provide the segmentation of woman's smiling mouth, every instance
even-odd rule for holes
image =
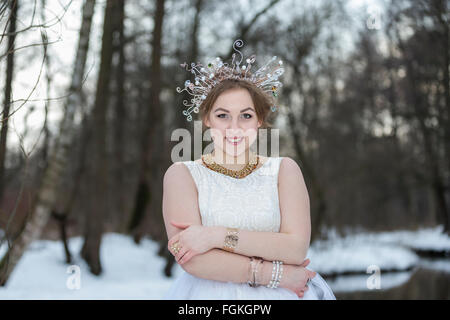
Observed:
[[[242,141],[244,137],[236,138],[231,138],[227,137],[226,139],[228,143],[229,143],[235,146],[239,144]]]

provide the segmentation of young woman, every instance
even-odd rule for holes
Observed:
[[[264,92],[248,82],[237,79],[226,79],[214,87],[201,105],[201,112],[204,125],[210,128],[215,150],[194,161],[177,162],[170,166],[164,176],[163,214],[169,242],[168,248],[184,271],[165,295],[166,299],[335,299],[333,292],[322,277],[315,272],[305,268],[309,262],[306,256],[310,239],[310,212],[308,192],[300,168],[293,159],[286,157],[265,157],[256,155],[249,147],[256,141],[258,127],[267,127],[266,119],[270,111],[271,104]]]

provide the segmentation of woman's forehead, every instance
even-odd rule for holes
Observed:
[[[246,108],[250,108],[254,109],[253,101],[248,91],[244,89],[245,90],[233,90],[227,91],[221,94],[217,99],[214,104],[214,109],[221,108],[228,110],[233,110],[238,109],[239,111]]]

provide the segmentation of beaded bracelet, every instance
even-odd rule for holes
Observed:
[[[282,266],[283,262],[281,261],[279,261],[279,273],[277,279],[276,278],[276,283],[275,287],[276,289],[281,281],[283,270],[283,264]]]
[[[277,261],[273,261],[273,263],[272,276],[270,281],[268,285],[266,286],[269,288],[273,288],[273,286],[276,276],[276,269],[277,271],[278,262]]]
[[[277,288],[281,280],[283,269],[283,265],[282,267],[283,262],[281,261],[273,261],[272,279],[271,280],[269,284],[266,286],[269,288]]]

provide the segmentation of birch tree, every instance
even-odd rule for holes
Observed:
[[[0,262],[0,285],[5,285],[11,273],[30,243],[35,240],[38,239],[51,214],[56,199],[58,183],[68,159],[67,155],[72,142],[74,130],[74,116],[78,109],[81,103],[81,90],[89,44],[92,19],[94,12],[95,0],[86,0],[83,7],[82,20],[77,50],[70,85],[68,90],[69,94],[64,106],[64,113],[59,126],[59,132],[51,149],[48,163],[37,195],[33,202],[30,217],[24,228],[16,238],[11,243],[8,243],[8,250]]]

